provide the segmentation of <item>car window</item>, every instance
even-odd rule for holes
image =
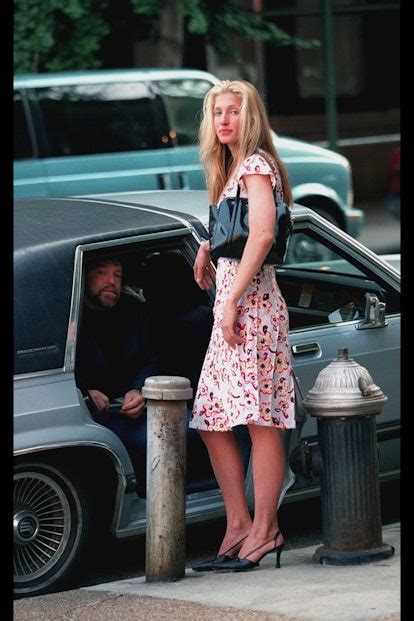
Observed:
[[[17,91],[13,93],[14,95],[14,159],[25,159],[33,157],[33,153],[30,136],[23,104],[21,93]]]
[[[339,323],[354,320],[362,320],[365,313],[365,292],[374,293],[380,301],[386,302],[386,313],[394,313],[399,311],[398,301],[393,290],[356,263],[356,260],[333,248],[332,243],[312,232],[300,232],[293,233],[286,261],[283,266],[277,268],[277,278],[288,307],[291,329]]]
[[[172,146],[172,141],[168,133],[166,118],[161,98],[150,93],[146,84],[140,82],[124,83],[59,86],[38,89],[37,93],[49,144],[50,156],[78,155],[121,152],[160,148]]]
[[[364,272],[348,260],[339,255],[332,247],[327,244],[326,240],[316,236],[308,232],[295,232],[292,236],[290,241],[286,258],[285,265],[291,268],[296,268],[329,272],[333,272],[358,276],[365,276]]]
[[[205,94],[212,88],[213,84],[207,80],[193,79],[179,79],[175,80],[160,80],[154,83],[154,89],[162,96],[168,116],[170,127],[177,145],[192,145],[197,144],[203,101]]]

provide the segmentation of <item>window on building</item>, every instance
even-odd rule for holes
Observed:
[[[362,17],[359,13],[349,15],[334,15],[332,24],[336,89],[337,96],[357,96],[361,94],[363,79],[362,21]],[[298,89],[301,98],[324,97],[325,93],[325,76],[323,50],[322,46],[310,49],[296,48],[296,70]],[[322,22],[321,16],[314,17],[308,16],[296,18],[296,36],[303,39],[316,39],[322,43],[323,39]],[[303,10],[315,9],[315,0],[297,0],[297,8]],[[342,6],[350,6],[354,4],[354,0],[340,0]],[[320,8],[320,2],[316,2],[316,8]],[[332,1],[333,7],[339,3]]]

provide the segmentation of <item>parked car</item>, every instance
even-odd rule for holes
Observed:
[[[219,80],[208,72],[185,69],[134,69],[18,75],[14,82],[14,197],[40,197],[143,190],[174,189],[205,189],[205,182],[199,159],[197,138],[203,99],[206,93]],[[345,157],[324,148],[273,134],[276,146],[287,167],[293,187],[294,200],[315,210],[356,238],[363,222],[363,212],[353,206],[353,190],[350,164]]]
[[[187,376],[195,389],[208,339],[196,343],[176,336],[185,334],[181,311],[202,306],[209,322],[215,290],[204,292],[194,284],[192,268],[200,242],[208,236],[205,226],[194,214],[208,210],[207,191],[160,191],[127,196],[19,199],[15,201],[14,292],[15,296],[14,489],[14,584],[16,596],[30,596],[56,590],[74,575],[91,538],[106,530],[119,539],[143,535],[146,527],[146,501],[138,492],[132,463],[122,441],[96,419],[89,397],[75,381],[75,355],[83,298],[86,258],[121,255],[126,265],[127,290],[147,305],[153,324],[156,349],[162,374]],[[293,206],[294,235],[303,252],[277,268],[277,278],[289,308],[292,360],[304,394],[311,389],[320,370],[337,357],[338,348],[347,346],[350,356],[367,369],[389,399],[377,421],[380,473],[382,481],[399,475],[400,396],[399,385],[400,272],[341,230],[306,207]],[[189,469],[187,479],[186,522],[205,521],[225,514],[222,498],[202,444],[197,458]],[[288,463],[305,441],[309,450],[317,446],[316,420],[306,415],[297,398],[296,429],[283,432]],[[287,503],[321,493],[317,477],[310,483],[287,467],[282,496]],[[245,459],[247,496],[253,504],[250,446],[247,433],[239,437]],[[374,317],[370,316],[365,295],[383,306]]]

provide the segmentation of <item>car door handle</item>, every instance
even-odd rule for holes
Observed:
[[[316,352],[320,350],[319,344],[315,342],[309,342],[311,343],[306,343],[292,346],[292,353],[295,355],[305,354],[313,352]]]

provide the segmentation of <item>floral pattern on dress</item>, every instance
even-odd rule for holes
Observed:
[[[238,303],[238,329],[245,342],[232,349],[223,338],[221,324],[223,308],[237,272],[239,260],[219,258],[216,277],[216,297],[214,307],[214,323],[209,346],[205,358],[195,399],[190,427],[201,430],[226,431],[239,424],[254,424],[286,429],[295,427],[294,397],[294,387],[288,339],[288,310],[277,283],[274,266],[264,265],[252,280]]]
[[[244,339],[244,344],[231,348],[223,338],[221,324],[223,308],[237,272],[239,260],[220,258],[217,265],[213,328],[209,345],[205,358],[196,394],[190,427],[202,430],[226,431],[239,424],[254,424],[284,429],[295,428],[294,387],[288,339],[288,310],[277,283],[274,266],[265,264],[252,280],[238,303],[238,332]],[[276,164],[263,150],[246,158],[223,192],[220,199],[236,195],[239,182],[241,197],[247,197],[247,190],[243,178],[246,174],[259,174],[268,175],[279,200],[283,201],[282,183]]]
[[[230,180],[220,197],[219,202],[224,198],[236,196],[237,192],[237,184],[240,184],[240,196],[247,199],[247,189],[243,177],[249,174],[254,174],[269,175],[273,190],[276,185],[276,194],[278,202],[283,202],[283,193],[280,175],[276,164],[270,156],[260,149],[258,152],[248,157],[243,161],[236,174]]]

